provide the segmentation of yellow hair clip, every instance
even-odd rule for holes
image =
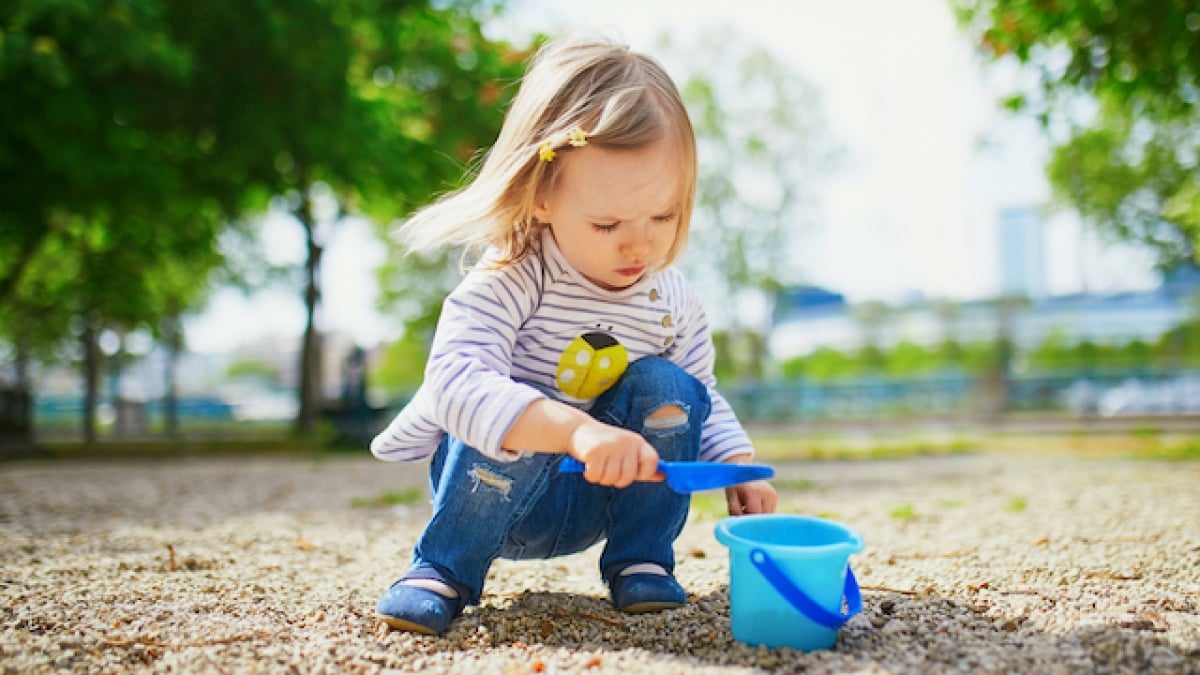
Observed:
[[[557,154],[555,148],[567,144],[573,147],[583,147],[587,145],[588,133],[579,127],[576,127],[565,134],[560,134],[542,143],[538,148],[538,153],[541,160],[547,162],[551,162],[556,158]]]

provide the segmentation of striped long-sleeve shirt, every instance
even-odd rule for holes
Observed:
[[[713,373],[714,353],[709,326],[697,295],[679,271],[671,266],[627,288],[613,291],[599,288],[570,266],[547,231],[540,251],[508,266],[489,270],[486,259],[446,298],[425,372],[425,381],[409,403],[371,443],[371,453],[387,461],[416,461],[432,455],[445,432],[487,455],[503,461],[514,461],[521,452],[502,448],[502,442],[512,425],[532,401],[549,396],[584,410],[623,372],[625,365],[650,354],[667,358],[707,385],[713,406],[702,430],[700,460],[721,461],[733,455],[753,453],[751,443],[727,402],[717,391]]]

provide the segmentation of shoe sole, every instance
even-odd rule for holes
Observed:
[[[657,602],[650,602],[636,603],[620,610],[629,614],[636,614],[651,613],[684,607],[686,603],[665,602],[659,601]]]
[[[377,614],[375,615],[392,629],[409,632],[418,633],[437,637],[438,633],[426,626],[403,619]]]

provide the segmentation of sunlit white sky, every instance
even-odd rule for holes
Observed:
[[[995,294],[998,288],[996,212],[1003,207],[1045,205],[1051,196],[1042,170],[1047,150],[1035,124],[1000,113],[996,102],[1011,89],[1019,75],[1011,68],[984,68],[956,26],[947,0],[764,0],[660,2],[629,0],[512,0],[507,18],[489,29],[492,35],[525,45],[533,31],[596,30],[625,39],[634,49],[653,54],[664,31],[679,43],[709,28],[739,32],[746,41],[762,44],[820,90],[830,133],[843,150],[842,167],[821,185],[815,226],[797,237],[791,282],[817,284],[845,293],[851,301],[875,299],[898,303],[918,295],[967,299]],[[319,320],[325,329],[345,333],[366,345],[397,337],[399,327],[376,311],[372,268],[384,257],[366,222],[342,225],[329,244],[324,265],[325,304]],[[1156,284],[1146,255],[1101,243],[1069,213],[1051,216],[1046,225],[1046,284],[1051,293],[1142,288]],[[248,299],[233,291],[216,293],[207,312],[187,323],[189,343],[195,351],[216,352],[268,336],[291,337],[303,331],[304,317],[298,289],[271,289]],[[299,262],[304,256],[297,226],[284,220],[270,220],[264,231],[265,246],[274,260]]]

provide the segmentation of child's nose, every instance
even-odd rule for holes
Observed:
[[[645,225],[629,228],[630,235],[623,244],[622,249],[622,253],[627,256],[639,261],[647,256],[652,246],[652,238],[650,233],[650,229]]]

